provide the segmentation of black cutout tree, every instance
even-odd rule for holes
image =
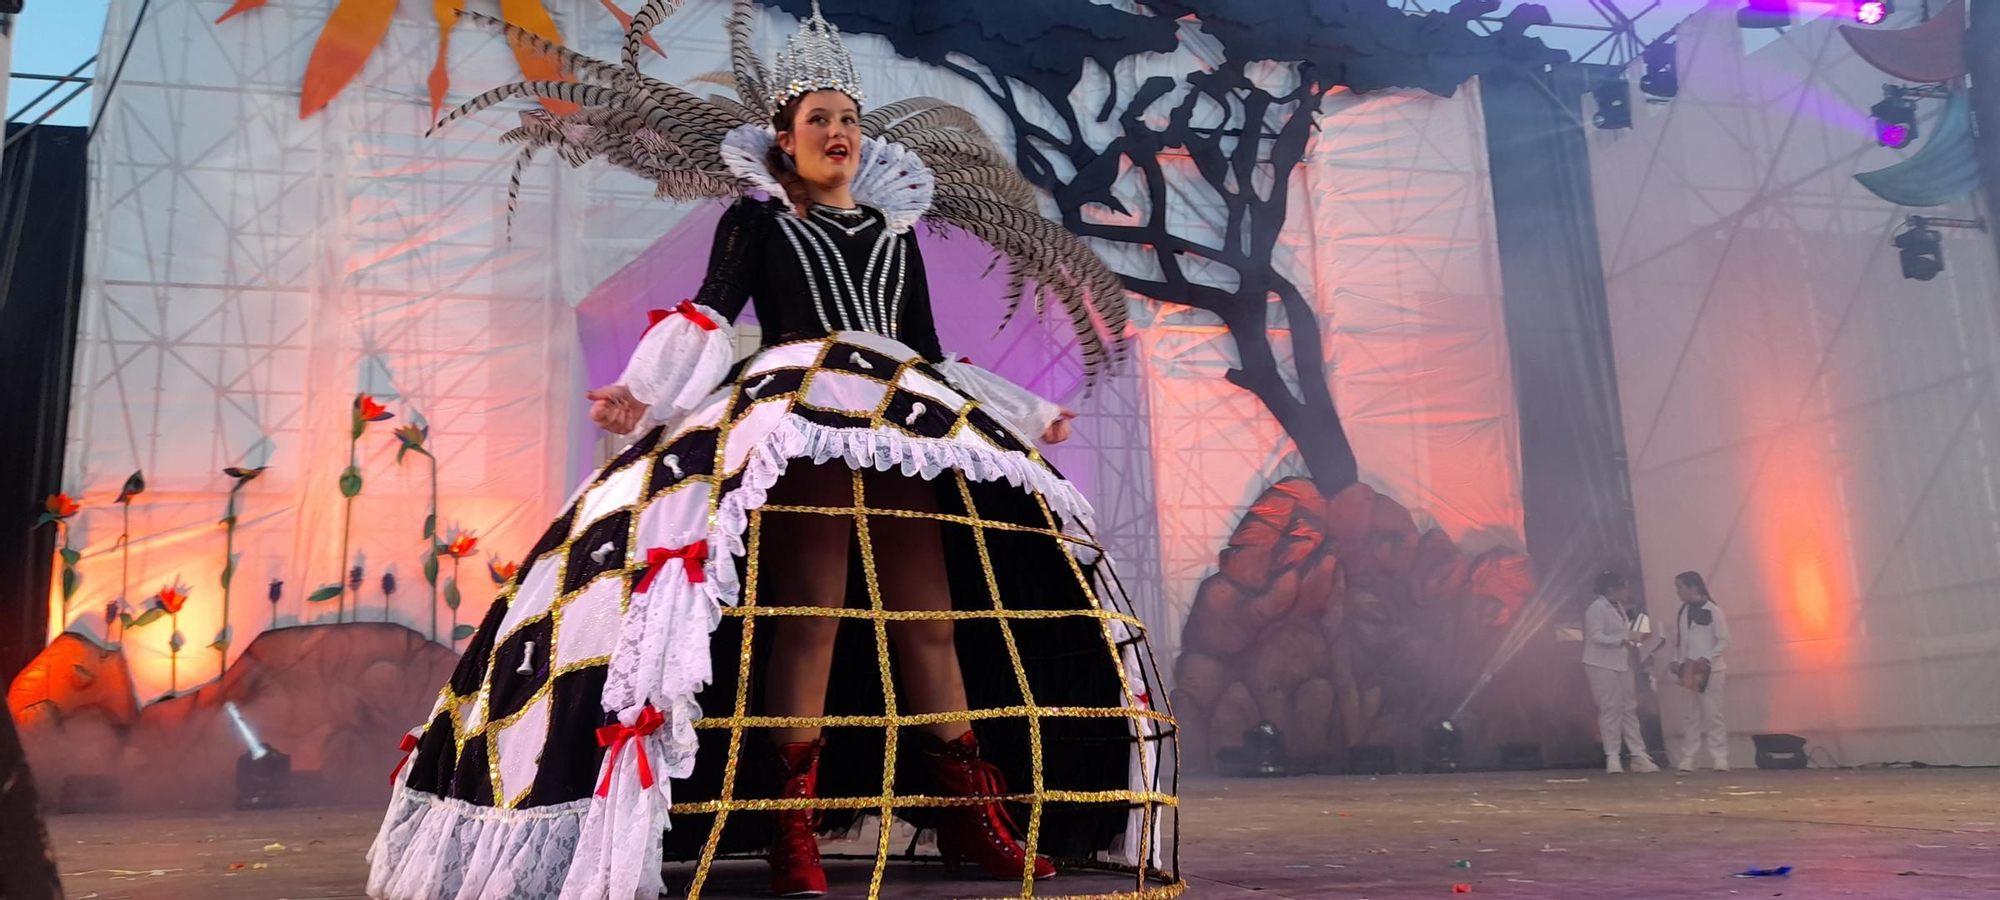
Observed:
[[[1003,3],[941,3],[936,0],[820,0],[824,14],[845,31],[882,35],[903,55],[955,72],[980,85],[1012,122],[1017,163],[1033,183],[1052,194],[1066,226],[1084,236],[1145,248],[1157,259],[1158,279],[1124,276],[1129,289],[1154,299],[1208,311],[1221,319],[1235,341],[1239,362],[1226,378],[1257,396],[1291,437],[1318,488],[1330,495],[1358,480],[1358,464],[1332,399],[1320,327],[1310,300],[1272,265],[1274,250],[1288,213],[1288,190],[1328,91],[1415,87],[1448,97],[1470,77],[1509,64],[1536,66],[1566,59],[1522,31],[1550,20],[1540,6],[1519,6],[1488,34],[1476,32],[1472,20],[1497,10],[1498,0],[1464,0],[1445,12],[1411,14],[1377,0],[1149,0],[1138,13],[1082,0],[1015,0]],[[1226,65],[1186,76],[1187,90],[1157,130],[1147,123],[1150,108],[1182,87],[1173,78],[1151,77],[1122,98],[1114,78],[1103,106],[1079,112],[1068,100],[1092,61],[1109,74],[1128,57],[1176,50],[1182,19],[1191,17],[1222,46]],[[1158,154],[1183,149],[1226,209],[1222,246],[1210,246],[1167,230],[1168,188]],[[1092,203],[1129,217],[1133,213],[1113,196],[1113,184],[1127,165],[1143,174],[1147,208],[1136,225],[1092,222],[1082,212]],[[1292,372],[1285,373],[1266,326],[1272,297],[1279,301],[1292,337]],[[1274,62],[1292,66],[1294,86],[1277,95],[1250,77],[1252,67]],[[1236,274],[1233,289],[1189,277],[1189,257]],[[1116,136],[1102,148],[1089,145],[1080,116],[1119,123]],[[808,15],[811,0],[768,0],[793,15]],[[1054,110],[1056,125],[1043,125],[1037,110]],[[1219,111],[1222,121],[1211,127],[1193,125]],[[1269,177],[1268,191],[1258,191],[1259,173]]]

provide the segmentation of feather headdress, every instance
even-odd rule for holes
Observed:
[[[773,182],[752,150],[769,142],[773,112],[791,97],[815,89],[841,89],[860,100],[860,86],[836,33],[816,11],[803,32],[768,70],[751,47],[754,0],[736,0],[726,21],[736,98],[702,95],[640,73],[638,59],[652,28],[682,5],[682,0],[649,0],[632,16],[619,65],[585,56],[483,14],[465,10],[458,14],[547,56],[570,81],[523,81],[488,90],[445,115],[439,127],[512,98],[548,98],[576,104],[576,111],[558,116],[536,107],[522,112],[521,124],[501,137],[522,146],[510,185],[508,217],[513,218],[523,169],[543,150],[552,150],[573,167],[600,158],[653,182],[658,196],[683,201],[770,192]],[[1009,319],[1031,295],[1039,311],[1051,295],[1062,305],[1079,340],[1088,383],[1094,385],[1125,356],[1126,297],[1122,282],[1082,239],[1040,214],[1033,188],[966,110],[933,98],[918,96],[864,112],[862,160],[915,157],[930,190],[904,193],[929,200],[915,209],[890,209],[897,201],[870,201],[860,175],[854,185],[857,201],[883,207],[901,228],[917,220],[953,225],[991,245],[1010,265],[1007,299]]]

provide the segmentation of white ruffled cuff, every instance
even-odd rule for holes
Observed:
[[[685,301],[673,310],[656,315],[656,320],[635,349],[617,383],[626,387],[636,399],[649,406],[635,433],[672,419],[693,408],[724,380],[733,361],[735,338],[726,318],[706,307]]]
[[[1061,415],[1061,407],[994,373],[965,362],[948,359],[937,367],[953,386],[980,403],[990,413],[1031,441],[1038,440]]]

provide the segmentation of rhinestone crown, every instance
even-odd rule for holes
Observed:
[[[852,58],[840,39],[838,29],[821,15],[819,3],[815,0],[811,16],[802,22],[800,32],[787,38],[785,49],[774,56],[771,68],[771,100],[774,108],[782,107],[795,97],[820,90],[837,90],[847,94],[859,105],[863,103],[864,96]]]

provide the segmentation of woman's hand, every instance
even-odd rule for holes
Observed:
[[[586,398],[593,401],[590,413],[591,421],[604,430],[621,435],[629,434],[643,417],[648,408],[647,404],[638,401],[625,386],[616,384],[586,392]]]
[[[1056,444],[1064,442],[1072,436],[1072,427],[1070,421],[1078,415],[1073,411],[1063,407],[1059,412],[1057,419],[1049,425],[1041,437],[1042,442],[1046,444]]]

